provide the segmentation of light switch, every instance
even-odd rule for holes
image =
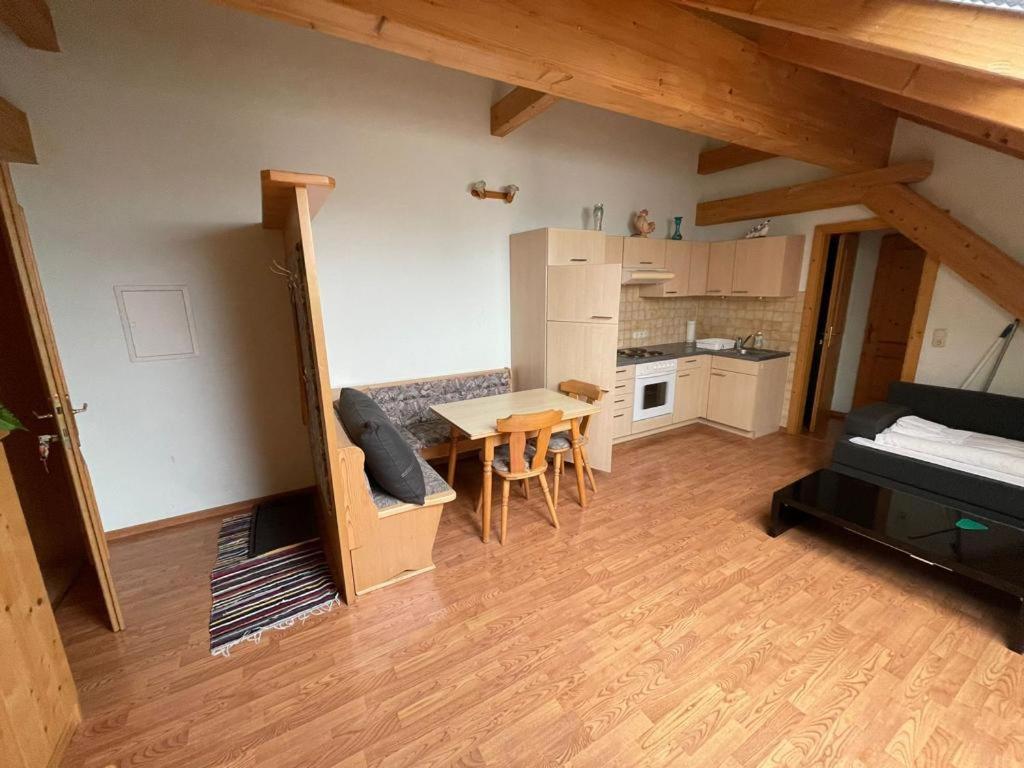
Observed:
[[[946,346],[947,338],[947,329],[934,329],[932,337],[932,346],[935,347],[941,348]]]

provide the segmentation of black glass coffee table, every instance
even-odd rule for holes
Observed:
[[[824,468],[776,491],[773,497],[769,535],[776,537],[808,515],[822,519],[902,552],[914,558],[986,584],[1015,596],[1020,602],[1020,613],[1010,636],[1009,647],[1017,653],[1024,653],[1024,529],[987,517],[976,508],[959,507],[949,500],[942,501],[897,488],[890,488]]]

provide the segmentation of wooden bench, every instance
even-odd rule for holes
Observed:
[[[432,550],[443,506],[457,497],[455,493],[426,461],[421,460],[428,493],[423,505],[404,503],[392,497],[373,485],[365,473],[363,451],[353,443],[335,415],[335,422],[338,454],[335,469],[336,488],[340,490],[339,506],[343,508],[350,527],[348,538],[356,594],[360,595],[433,569]]]

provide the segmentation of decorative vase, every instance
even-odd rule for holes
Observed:
[[[603,203],[594,204],[593,213],[595,228],[598,231],[602,231],[603,225],[604,208]]]
[[[681,227],[683,216],[678,216],[674,218],[674,224],[675,228],[673,233],[670,239],[675,240],[682,240]]]

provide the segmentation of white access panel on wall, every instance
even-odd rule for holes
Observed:
[[[150,285],[146,286],[114,286],[127,346],[131,361],[139,362],[176,359],[196,356],[198,352],[196,328],[187,287],[183,285]]]

